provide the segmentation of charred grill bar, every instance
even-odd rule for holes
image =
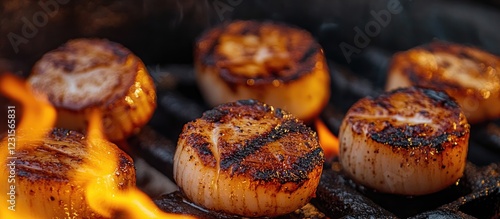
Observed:
[[[464,177],[457,184],[437,193],[419,197],[410,197],[381,194],[365,188],[354,183],[343,173],[338,162],[326,163],[324,172],[317,190],[316,197],[310,203],[314,210],[301,209],[282,218],[335,218],[348,217],[357,218],[369,216],[393,218],[426,218],[432,216],[438,216],[456,218],[492,218],[500,216],[500,167],[498,161],[498,154],[493,153],[490,158],[483,156],[482,150],[494,150],[495,144],[487,144],[492,146],[481,146],[488,142],[492,142],[500,136],[494,127],[497,123],[492,123],[473,126],[472,130],[477,127],[477,134],[471,138],[470,153]],[[137,146],[135,152],[172,180],[173,156],[176,145],[176,136],[184,124],[200,116],[201,112],[208,109],[198,92],[194,77],[189,77],[194,72],[188,67],[181,67],[173,65],[160,68],[151,73],[156,80],[159,97],[159,108],[149,126],[138,134],[130,139],[129,144]],[[378,94],[380,90],[372,89],[362,85],[366,82],[361,78],[348,78],[339,69],[332,65],[333,84],[331,93],[340,93],[349,100],[339,99],[334,96],[321,117],[336,135],[345,112],[351,102],[367,94]],[[196,207],[179,192],[175,192],[157,197],[154,202],[164,211],[178,213],[183,212],[203,218],[234,218],[234,216],[204,210]],[[178,82],[167,86],[161,82],[163,78]],[[166,129],[164,123],[172,124]],[[178,109],[195,109],[189,111]]]

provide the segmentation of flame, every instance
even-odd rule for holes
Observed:
[[[83,180],[90,179],[87,185],[85,197],[90,207],[98,213],[106,217],[111,217],[115,213],[125,214],[127,218],[194,218],[192,217],[165,213],[158,209],[151,199],[137,188],[129,188],[124,191],[119,191],[115,181],[115,171],[118,167],[118,158],[98,145],[105,139],[102,124],[102,115],[100,111],[96,109],[91,112],[90,116],[87,142],[92,150],[89,150],[88,160],[85,162],[84,169],[93,170],[93,172],[83,171],[76,176],[77,180]]]
[[[19,102],[24,110],[21,117],[17,114],[12,114],[15,115],[16,126],[14,132],[13,138],[15,142],[15,151],[26,147],[34,142],[39,141],[43,138],[54,124],[56,119],[56,111],[50,104],[46,98],[38,94],[33,93],[29,85],[19,78],[9,73],[0,74],[0,93],[13,100]],[[31,214],[28,212],[19,212],[8,210],[9,204],[6,200],[9,200],[8,196],[4,190],[10,188],[7,183],[8,175],[7,168],[1,168],[0,189],[2,191],[0,205],[0,218],[32,218],[27,214]],[[0,159],[2,167],[6,167],[7,163],[11,159],[8,157],[16,157],[16,154],[11,154],[7,146],[9,142],[8,136],[1,140],[0,145]],[[17,124],[18,118],[22,118],[19,124]],[[17,113],[21,110],[16,108]]]
[[[317,131],[321,147],[322,147],[325,154],[325,158],[326,160],[330,160],[339,155],[339,142],[338,138],[334,135],[322,121],[321,119],[316,119],[315,122],[316,131]]]
[[[123,191],[118,189],[114,178],[118,162],[118,158],[104,148],[98,146],[105,141],[100,110],[92,111],[87,136],[87,143],[89,147],[88,155],[82,167],[84,171],[78,171],[74,179],[86,185],[85,196],[90,207],[96,212],[106,217],[112,217],[116,212],[127,218],[157,218],[161,219],[176,218],[194,218],[189,216],[170,214],[161,211],[148,196],[135,187]],[[16,123],[18,118],[22,118],[15,129],[16,135],[16,150],[33,145],[43,139],[55,124],[56,116],[56,111],[45,97],[32,91],[30,86],[23,80],[11,74],[1,74],[0,79],[0,92],[10,99],[17,101],[21,104],[23,111],[22,116],[16,115]],[[9,205],[7,195],[5,191],[10,186],[7,185],[8,171],[6,167],[10,155],[7,147],[9,138],[5,137],[0,142],[0,160],[3,168],[0,168],[0,188],[2,200],[0,202],[0,218],[38,218],[31,212],[13,211],[7,210]],[[15,110],[20,112],[20,108]]]
[[[56,117],[56,110],[49,102],[46,97],[38,93],[34,93],[28,83],[16,76],[8,73],[0,75],[0,92],[7,96],[9,98],[19,102],[22,105],[24,112],[21,117],[15,117],[22,118],[16,129],[22,131],[29,130],[29,135],[17,135],[17,141],[16,149],[20,149],[29,143],[39,141],[44,138],[47,133],[48,133],[55,123]]]

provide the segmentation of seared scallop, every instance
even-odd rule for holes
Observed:
[[[286,111],[252,100],[246,100],[221,105],[204,113],[202,117],[185,125],[179,139],[174,159],[174,178],[183,193],[195,203],[207,209],[248,217],[269,216],[275,216],[289,213],[303,206],[314,196],[320,177],[324,160],[323,153],[316,135],[312,130]]]
[[[242,99],[256,99],[262,102],[287,110],[301,120],[310,121],[318,115],[326,104],[330,96],[330,78],[327,64],[321,47],[307,31],[288,25],[270,22],[244,21],[234,21],[234,22],[213,28],[201,36],[196,44],[195,59],[196,74],[199,86],[206,101],[213,106]]]
[[[443,92],[425,88],[410,87],[391,91],[374,98],[367,97],[360,100],[351,107],[344,118],[339,132],[340,146],[340,162],[347,174],[353,179],[361,184],[381,192],[405,195],[422,195],[432,193],[443,189],[455,183],[463,174],[466,160],[470,127],[465,116],[456,102]]]
[[[476,48],[456,44],[440,42],[434,42],[427,45],[415,48],[408,51],[398,53],[394,56],[389,70],[386,90],[391,90],[400,87],[406,87],[415,85],[444,90],[458,102],[470,123],[475,123],[490,119],[500,118],[500,105],[496,103],[500,102],[500,57],[491,54]]]
[[[70,41],[58,48],[45,54],[34,66],[28,81],[34,91],[45,94],[56,108],[58,113],[58,118],[56,126],[73,130],[84,131],[87,126],[91,110],[98,109],[104,113],[103,120],[106,137],[113,141],[121,140],[136,132],[149,121],[156,107],[156,96],[154,84],[144,65],[140,59],[118,43],[100,39],[76,39]]]
[[[17,218],[106,218],[93,210],[86,201],[86,181],[78,180],[76,176],[83,173],[87,174],[90,178],[99,176],[93,175],[95,171],[101,168],[99,162],[90,163],[86,162],[91,150],[97,146],[108,152],[110,156],[114,157],[116,166],[115,174],[111,175],[113,186],[122,191],[134,187],[136,182],[133,160],[113,143],[103,140],[96,146],[87,144],[85,136],[77,132],[60,129],[54,129],[42,140],[16,150],[15,157],[8,159],[7,163],[12,163],[15,170],[14,184],[16,193],[15,202],[15,211],[11,214]],[[26,138],[27,132],[21,131],[17,132],[17,138]],[[7,150],[4,144],[0,148]]]

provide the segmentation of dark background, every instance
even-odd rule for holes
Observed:
[[[348,67],[356,73],[368,71],[375,83],[381,83],[382,78],[378,77],[384,70],[384,63],[377,63],[381,66],[366,66],[367,59],[373,59],[373,53],[380,55],[391,55],[394,51],[404,50],[437,39],[477,46],[493,53],[500,54],[500,2],[491,0],[473,1],[461,1],[399,0],[403,10],[400,14],[393,14],[387,26],[381,28],[376,37],[371,37],[368,46],[362,49],[361,54],[351,56],[353,62],[347,63],[338,44],[345,42],[354,46],[355,26],[363,30],[366,24],[375,18],[369,13],[387,9],[388,0],[316,0],[308,1],[286,0],[275,1],[253,0],[93,0],[86,1],[68,0],[1,0],[0,5],[0,70],[10,70],[24,75],[28,74],[30,67],[46,52],[53,49],[72,38],[83,37],[95,37],[106,38],[123,44],[139,56],[148,65],[176,63],[192,63],[193,42],[201,32],[214,25],[234,19],[269,19],[286,22],[306,29],[313,34],[324,48],[328,58],[334,62]],[[19,44],[17,52],[9,39],[9,34],[15,34],[27,40]],[[27,22],[37,29],[35,34],[22,35]],[[46,10],[40,5],[47,5]]]

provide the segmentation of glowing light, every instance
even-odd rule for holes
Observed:
[[[315,121],[315,125],[317,133],[319,138],[320,144],[324,152],[326,160],[330,160],[339,155],[339,141],[338,139],[328,128],[320,119],[316,119]]]
[[[178,218],[194,218],[189,216],[170,214],[161,211],[148,196],[135,187],[125,190],[119,190],[116,181],[116,171],[118,163],[118,157],[103,147],[98,147],[105,141],[102,123],[101,112],[94,110],[91,115],[87,136],[88,154],[82,167],[75,174],[73,180],[79,180],[85,187],[85,197],[91,208],[100,215],[107,217],[111,217],[117,214],[126,218],[157,218],[161,219]],[[56,118],[56,111],[45,97],[32,91],[29,85],[19,78],[11,74],[2,74],[0,78],[0,92],[9,98],[20,103],[23,110],[22,115],[16,115],[16,122],[20,121],[15,129],[16,135],[16,149],[35,145],[41,141],[54,126]],[[6,162],[9,156],[7,148],[8,142],[7,137],[0,140],[0,160],[2,167],[0,171],[0,178],[6,180],[0,180],[0,199],[0,218],[36,218],[41,217],[36,212],[27,210],[23,208],[19,208],[21,203],[16,203],[16,211],[7,210],[9,206],[7,194],[9,187],[7,180],[9,175]]]
[[[21,79],[9,73],[5,73],[0,76],[0,92],[7,97],[21,104],[23,111],[22,115],[18,114],[14,114],[16,123],[15,132],[13,136],[14,140],[15,148],[14,152],[42,139],[54,124],[56,117],[56,111],[49,103],[46,98],[37,94],[34,94],[28,84]],[[15,186],[15,183],[8,184],[9,173],[6,167],[9,157],[16,157],[16,154],[10,154],[8,147],[9,143],[14,143],[6,137],[1,139],[0,146],[1,175],[0,188],[2,201],[0,201],[0,218],[32,218],[31,212],[23,212],[7,210],[11,203],[7,202],[10,198],[8,194],[10,186]],[[16,203],[16,208],[12,209],[19,209],[19,204]],[[20,109],[16,109],[16,112],[20,112]]]
[[[85,196],[88,203],[91,208],[98,213],[106,217],[111,217],[115,214],[125,215],[126,218],[191,218],[193,217],[164,213],[157,207],[148,196],[136,188],[129,188],[125,190],[120,190],[117,186],[115,173],[118,168],[118,157],[98,145],[105,140],[102,124],[102,115],[100,111],[96,109],[91,112],[89,122],[87,143],[90,148],[88,158],[82,168],[94,171],[91,172],[87,171],[82,171],[77,175],[75,180],[88,180],[89,182],[85,190],[86,194]]]
[[[38,141],[43,138],[54,125],[56,118],[56,111],[52,105],[49,102],[45,96],[33,92],[30,86],[21,79],[14,75],[6,73],[7,74],[0,75],[0,92],[9,98],[20,103],[24,111],[20,120],[16,119],[19,123],[16,128],[16,130],[23,130],[21,131],[29,130],[30,134],[28,135],[18,135],[17,144],[16,148],[20,149],[28,143]]]

